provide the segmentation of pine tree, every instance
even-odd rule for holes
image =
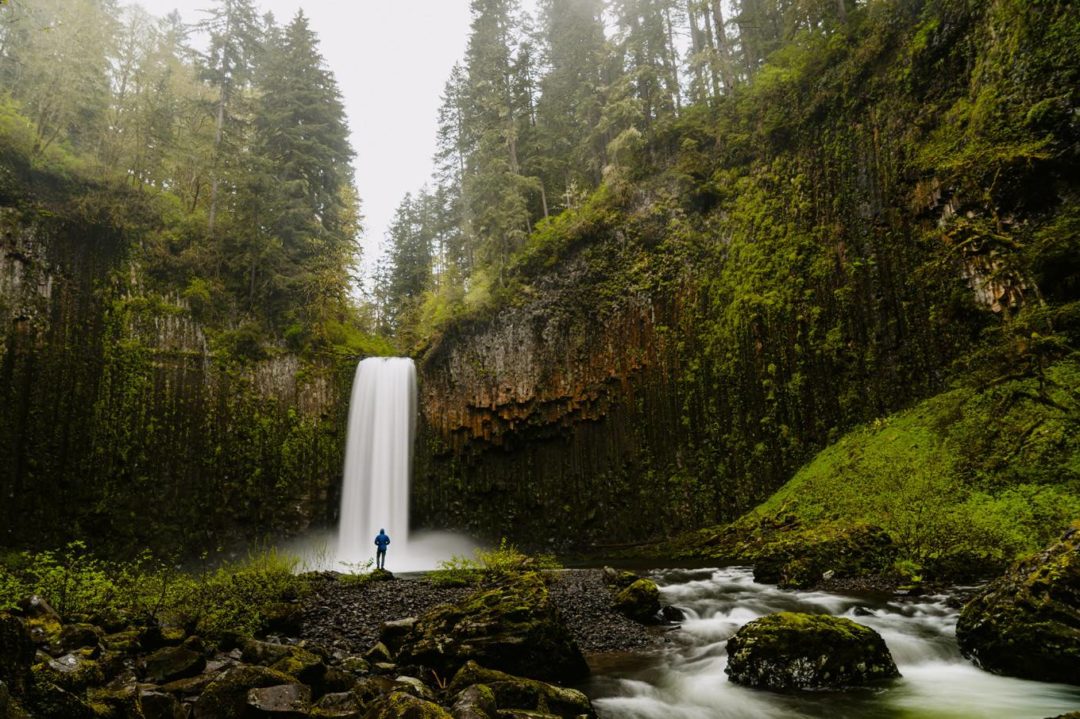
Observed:
[[[204,59],[203,76],[217,92],[215,107],[215,127],[210,205],[208,216],[208,229],[213,234],[217,218],[220,189],[230,161],[235,157],[243,143],[239,138],[232,138],[232,130],[240,131],[241,120],[236,105],[243,101],[244,92],[249,86],[254,75],[255,60],[260,50],[260,35],[257,14],[251,0],[217,0],[217,5],[199,27],[209,33],[209,47]]]

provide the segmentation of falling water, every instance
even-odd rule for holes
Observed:
[[[470,555],[473,545],[462,537],[446,533],[429,533],[409,536],[409,492],[417,412],[416,372],[413,360],[406,358],[369,358],[360,361],[355,375],[350,402],[343,487],[336,551],[337,569],[343,565],[360,568],[374,556],[374,536],[383,528],[391,538],[386,567],[392,571],[430,569],[455,554]]]
[[[1001,677],[978,669],[960,655],[954,635],[958,611],[947,605],[945,596],[930,596],[904,601],[852,597],[820,592],[791,592],[754,582],[749,569],[662,570],[653,575],[662,588],[663,600],[684,610],[687,616],[680,629],[669,634],[666,650],[599,668],[587,688],[602,719],[1034,719],[1055,716],[1080,707],[1080,687]],[[726,642],[745,622],[776,611],[797,611],[845,616],[878,630],[888,645],[903,677],[873,689],[845,693],[829,692],[778,693],[741,687],[728,681],[724,669],[727,663]]]
[[[349,413],[337,555],[341,562],[362,563],[372,556],[374,536],[384,527],[392,539],[391,550],[398,554],[408,554],[409,491],[416,412],[416,375],[413,360],[406,358],[369,358],[359,362],[353,384]]]

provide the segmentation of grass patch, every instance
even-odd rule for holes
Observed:
[[[474,559],[455,555],[451,559],[440,562],[439,567],[428,575],[432,582],[445,586],[464,586],[499,581],[535,571],[561,569],[561,565],[552,554],[529,555],[519,550],[504,537],[498,547],[488,550],[477,548]]]

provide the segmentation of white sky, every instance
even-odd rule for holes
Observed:
[[[320,40],[320,49],[343,94],[355,153],[356,182],[365,218],[364,264],[370,267],[397,204],[406,192],[415,192],[429,179],[435,147],[436,115],[443,87],[453,64],[463,57],[469,25],[469,0],[255,0],[260,12],[272,11],[280,25],[289,21],[301,7]],[[212,6],[212,0],[136,0],[154,15],[163,16],[178,8],[186,22],[193,23],[205,16],[198,11]]]

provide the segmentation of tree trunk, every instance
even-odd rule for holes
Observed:
[[[721,0],[712,0],[712,6],[714,18],[720,72],[726,91],[730,92],[734,86],[735,79],[731,70],[731,59],[726,34],[726,29]]]

